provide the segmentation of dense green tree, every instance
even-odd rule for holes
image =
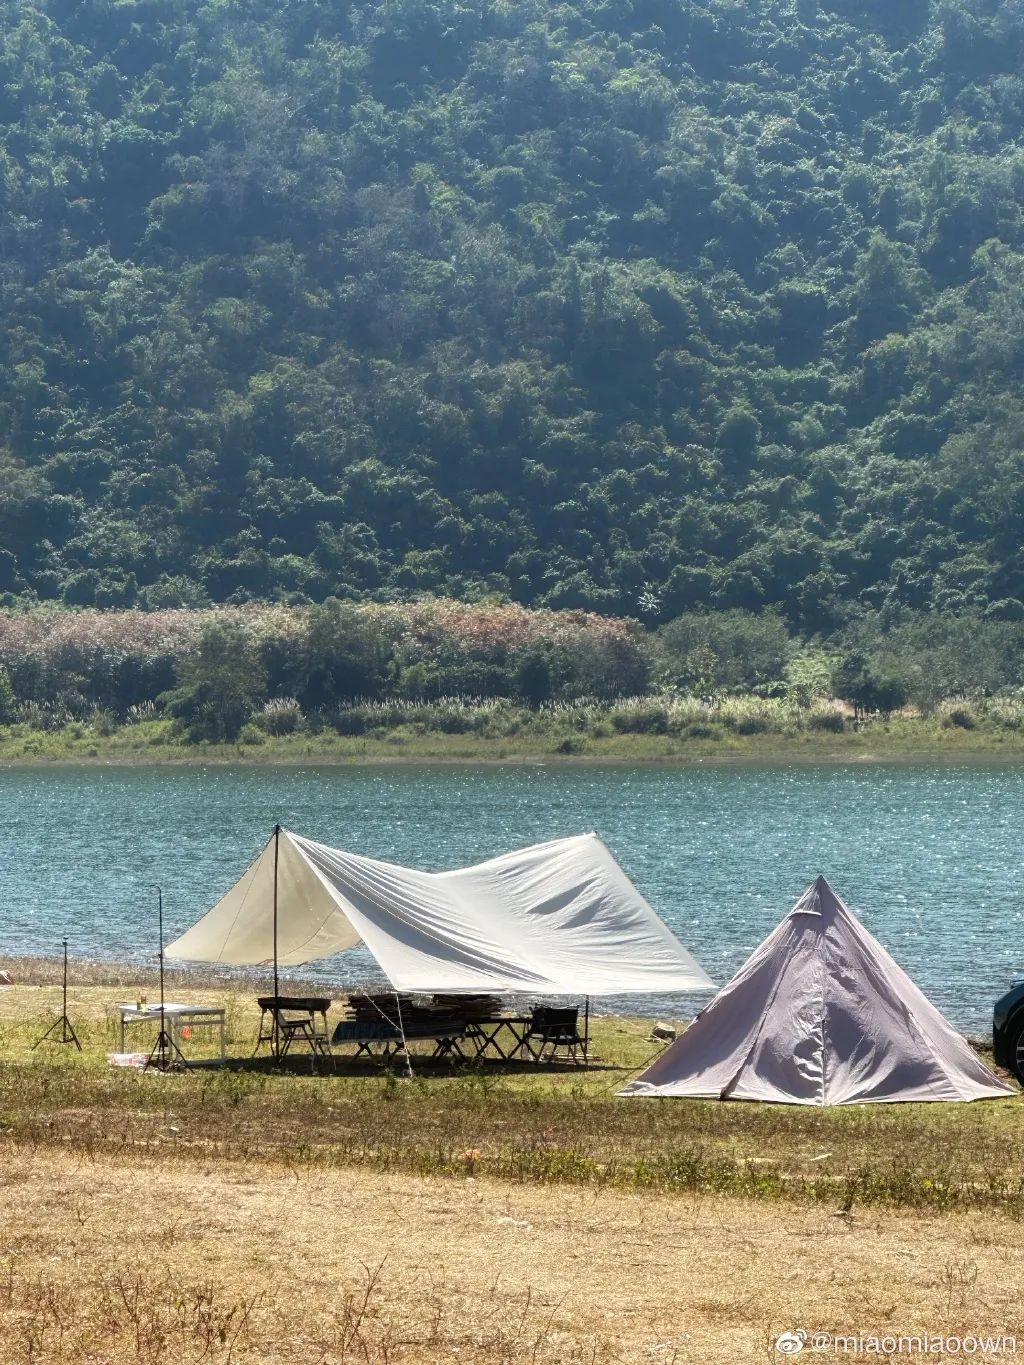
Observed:
[[[523,652],[517,664],[514,677],[515,691],[519,699],[534,707],[551,699],[553,689],[552,666],[549,652],[536,648]]]
[[[1024,411],[1017,392],[1024,351],[1024,17],[1012,0],[839,0],[547,5],[441,0],[278,2],[0,0],[0,304],[0,602],[154,610],[179,604],[393,600],[432,593],[636,615],[655,627],[684,613],[776,609],[798,634],[833,633],[882,611],[1011,621],[1024,610]],[[508,691],[516,663],[405,659],[406,687]]]
[[[393,676],[391,647],[378,628],[351,606],[333,597],[310,610],[301,651],[295,667],[295,692],[307,708],[323,708],[381,694]]]
[[[14,691],[9,674],[6,668],[0,666],[0,724],[8,724],[14,720],[16,712],[16,701]]]
[[[212,624],[203,631],[193,654],[184,658],[177,670],[177,686],[159,698],[165,712],[183,724],[193,739],[205,739],[217,742],[236,740],[242,728],[266,696],[266,678],[258,655],[249,636],[239,625]]]
[[[688,613],[675,619],[661,630],[659,640],[662,667],[667,680],[684,689],[714,693],[720,691],[749,691],[779,683],[784,676],[791,647],[788,632],[782,619],[774,612],[754,613],[740,608],[716,613]]]

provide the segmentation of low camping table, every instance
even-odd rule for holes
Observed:
[[[352,1059],[364,1055],[370,1059],[377,1054],[383,1061],[388,1059],[405,1044],[416,1042],[434,1042],[431,1059],[454,1058],[466,1059],[458,1043],[467,1036],[465,1024],[461,1022],[439,1021],[433,1024],[420,1021],[409,1026],[404,1036],[395,1023],[388,1019],[375,1020],[343,1019],[337,1024],[331,1041],[332,1047],[352,1043],[357,1047]]]
[[[225,1011],[224,1007],[193,1005],[165,1002],[163,1011],[168,1033],[173,1044],[180,1050],[182,1027],[219,1027],[220,1060],[226,1060],[226,1042]],[[160,1004],[148,1004],[140,1009],[136,1003],[119,1002],[115,1005],[120,1021],[120,1052],[125,1052],[125,1031],[128,1024],[159,1021],[161,1014]]]
[[[266,1042],[273,1049],[276,1033],[280,1048],[280,1056],[285,1057],[294,1042],[306,1043],[313,1055],[330,1056],[330,1043],[327,1027],[327,1013],[332,1003],[331,998],[274,996],[257,998],[257,1003],[261,1010],[260,1026],[254,1056]]]

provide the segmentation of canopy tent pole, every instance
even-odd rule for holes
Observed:
[[[585,999],[584,1036],[584,1061],[587,1062],[589,1058],[589,1033],[590,1011],[590,998],[588,994]]]
[[[166,1024],[165,1009],[165,986],[163,940],[162,919],[162,887],[157,886],[158,896],[158,925],[159,959],[160,1021],[159,1031],[162,1038],[165,1033]]]
[[[279,991],[278,930],[278,883],[280,824],[274,826],[274,864],[273,887],[273,985],[274,1007],[273,1041],[272,1050],[275,1061],[280,1062]]]

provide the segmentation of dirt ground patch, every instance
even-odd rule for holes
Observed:
[[[1024,1349],[1024,1311],[1019,1294],[1020,1224],[980,1212],[942,1217],[872,1210],[845,1215],[826,1209],[730,1199],[434,1179],[363,1171],[101,1156],[87,1161],[68,1151],[6,1152],[0,1176],[4,1213],[0,1242],[0,1361],[6,1362],[232,1362],[236,1365],[403,1365],[611,1363],[739,1362],[781,1359],[771,1345],[781,1331],[1018,1336]]]

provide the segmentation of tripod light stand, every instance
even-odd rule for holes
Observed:
[[[188,1064],[183,1054],[166,1027],[164,983],[164,961],[162,915],[162,889],[157,885],[158,897],[159,966],[159,986],[160,994],[159,1017],[160,1025],[158,1035],[143,1069],[147,1070],[152,1067],[165,1072],[175,1066],[180,1065],[186,1068]]]
[[[67,948],[68,940],[64,937],[63,942],[62,1014],[53,1023],[43,1036],[33,1045],[33,1050],[45,1041],[63,1044],[73,1043],[79,1052],[83,1051],[81,1045],[67,1012],[68,958]],[[58,1029],[60,1034],[56,1036]]]

